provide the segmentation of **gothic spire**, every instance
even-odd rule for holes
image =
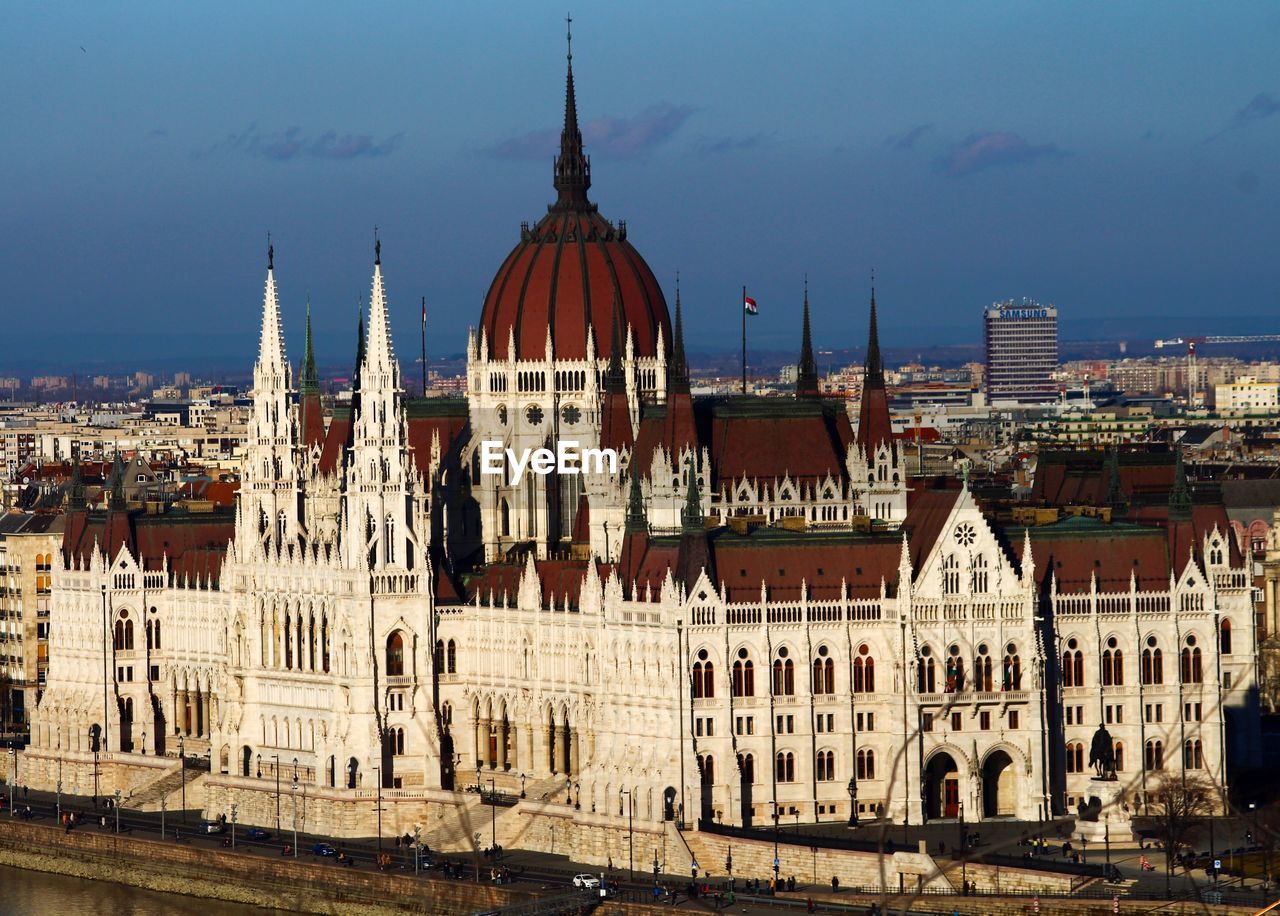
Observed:
[[[365,328],[362,301],[361,297],[357,296],[357,317],[358,321],[357,334],[357,348],[352,380],[353,393],[359,390],[361,369],[365,358]]]
[[[117,451],[114,464],[109,479],[109,497],[108,508],[113,511],[127,509],[124,487],[125,467],[121,453]]]
[[[86,495],[81,464],[79,444],[74,444],[72,448],[72,471],[68,501],[68,510],[82,510],[86,508]]]
[[[807,275],[804,286],[802,342],[797,374],[796,395],[803,397],[816,397],[819,392],[817,366],[813,351],[811,335]]]
[[[582,210],[591,207],[586,195],[590,185],[590,160],[584,153],[582,136],[578,123],[575,86],[572,68],[571,31],[571,17],[566,17],[568,27],[567,40],[568,46],[564,125],[562,129],[560,149],[554,165],[554,185],[559,196],[551,209],[570,210]]]
[[[261,326],[259,366],[267,375],[283,375],[287,361],[281,324],[279,305],[274,277],[273,254],[273,245],[268,244],[268,264],[265,285]]]
[[[313,341],[310,300],[308,296],[306,316],[305,348],[299,390],[301,396],[314,395],[319,393],[319,387],[313,348]]]
[[[1112,509],[1113,516],[1123,514],[1126,508],[1125,498],[1121,485],[1118,452],[1118,447],[1114,446],[1108,450],[1106,464],[1108,480],[1108,489],[1105,503]]]
[[[397,369],[392,343],[389,319],[381,272],[380,249],[380,241],[375,241],[375,252],[374,271],[372,280],[367,337],[367,349],[365,353],[365,364],[370,371],[396,373]]]
[[[648,529],[638,472],[633,466],[631,476],[630,488],[625,520],[625,533],[645,533]]]
[[[877,315],[874,280],[873,274],[871,290],[869,333],[864,379],[864,391],[870,388],[879,389],[884,389],[884,379],[883,366],[878,338]]]
[[[688,476],[688,482],[685,505],[682,511],[682,527],[687,532],[702,532],[704,528],[704,523],[695,465],[691,462],[687,470]]]
[[[677,272],[676,283],[676,292],[675,315],[673,337],[673,348],[671,360],[668,366],[668,381],[667,385],[668,393],[687,393],[689,389],[689,373],[684,344],[682,321],[682,312],[679,276]]]

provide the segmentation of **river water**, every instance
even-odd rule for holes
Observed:
[[[6,916],[45,916],[49,914],[109,914],[113,916],[245,916],[262,911],[250,906],[151,891],[114,883],[0,866],[0,912]]]

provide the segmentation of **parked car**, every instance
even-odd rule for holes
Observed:
[[[224,824],[220,821],[211,821],[203,820],[198,824],[197,832],[206,835],[210,835],[223,833],[226,829]]]
[[[594,889],[600,887],[600,881],[597,876],[589,874],[578,874],[573,879],[573,885],[578,888]]]
[[[311,851],[313,855],[323,857],[334,857],[338,854],[336,850],[331,844],[325,843],[317,843],[312,846]]]
[[[271,835],[268,831],[258,827],[251,827],[246,831],[245,835],[248,840],[260,841],[270,839]]]

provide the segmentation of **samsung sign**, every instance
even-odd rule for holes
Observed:
[[[1019,307],[1015,308],[1000,308],[997,315],[1001,319],[1028,319],[1045,318],[1050,317],[1048,308],[1040,307]]]

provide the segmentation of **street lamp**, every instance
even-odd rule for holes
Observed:
[[[381,864],[382,848],[382,801],[381,796],[382,770],[381,766],[372,767],[376,774],[376,802],[377,824],[377,848],[379,865]]]
[[[185,825],[186,822],[185,785],[185,745],[184,736],[179,735],[179,749],[182,797],[182,820]]]
[[[966,849],[967,845],[966,840],[964,814],[964,805],[962,799],[958,803],[958,819],[959,841],[958,850],[961,858],[962,870],[962,883],[963,893],[967,893],[967,853]]]
[[[16,764],[16,751],[13,747],[9,747],[9,754],[11,759],[10,774],[10,814],[11,820],[14,815],[14,809],[16,806],[17,794],[16,789],[17,783]]]
[[[415,825],[414,832],[414,854],[415,874],[419,874],[420,856],[420,843],[421,825]]]
[[[233,850],[235,849],[236,837],[236,825],[237,813],[238,807],[236,803],[231,804],[232,827],[231,842],[231,846]]]
[[[625,794],[628,799],[628,836],[629,856],[628,879],[634,881],[633,840],[634,797],[631,789],[620,789],[620,795]]]
[[[773,868],[774,874],[774,890],[776,891],[780,870],[779,847],[779,814],[777,802],[773,801],[773,815],[775,842]]]
[[[142,748],[141,752],[144,757],[146,754],[146,732],[144,728],[141,732],[141,738]]]
[[[496,840],[496,780],[491,777],[490,782],[491,793],[490,794],[489,803],[491,810],[491,849],[496,854],[497,847]]]
[[[262,758],[260,753],[256,755],[256,777],[260,779],[262,775],[261,770],[261,762]]]
[[[482,785],[481,781],[482,775],[482,765],[478,760],[476,767],[476,791],[482,794]]]
[[[291,789],[291,793],[293,805],[293,855],[296,860],[297,856],[297,792],[299,785],[297,776],[295,771],[292,782]]]
[[[117,789],[115,793],[115,818],[116,820],[115,831],[118,835],[120,831],[120,823],[119,819],[120,815],[120,808],[122,793],[120,789]]]
[[[160,801],[161,809],[161,839],[165,839],[165,817],[167,809],[167,796],[162,796]]]
[[[521,791],[520,798],[526,798],[525,783],[526,779],[526,775],[522,772],[519,777],[521,782]]]
[[[279,834],[281,821],[280,804],[281,795],[280,792],[279,754],[272,755],[276,790],[276,833]]]
[[[580,782],[574,782],[574,808],[580,810]]]
[[[1081,834],[1082,858],[1082,863],[1087,865],[1087,837]]]
[[[847,789],[850,799],[850,812],[848,822],[848,827],[855,827],[858,825],[857,804],[857,786],[856,779],[851,777],[848,784]]]

